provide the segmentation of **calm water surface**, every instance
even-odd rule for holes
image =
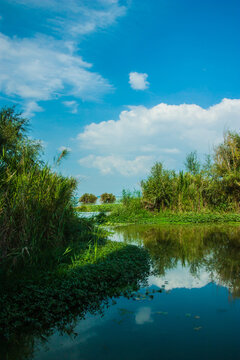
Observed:
[[[133,298],[128,299],[123,297],[116,299],[116,303],[104,308],[102,316],[88,314],[84,320],[78,320],[69,335],[57,332],[48,338],[33,342],[33,355],[29,357],[35,360],[58,360],[155,359],[169,359],[173,360],[190,359],[240,359],[240,226],[193,226],[189,225],[181,226],[142,226],[130,226],[118,228],[112,236],[114,240],[146,246],[151,256],[153,264],[153,274],[148,278],[147,282]]]

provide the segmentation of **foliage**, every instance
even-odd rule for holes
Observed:
[[[143,197],[143,204],[147,209],[162,211],[166,209],[177,212],[187,212],[191,211],[198,212],[206,210],[233,211],[239,211],[240,191],[240,135],[232,132],[227,132],[224,136],[224,142],[215,148],[212,156],[206,156],[205,163],[201,164],[195,151],[187,155],[185,165],[187,171],[176,172],[172,170],[165,169],[162,163],[157,163],[152,167],[151,172],[148,178],[141,182]]]
[[[214,159],[214,166],[215,174],[219,180],[219,184],[222,191],[230,201],[237,202],[239,203],[240,199],[240,135],[234,132],[227,132],[224,136],[224,142],[215,148]]]
[[[75,252],[65,260],[65,263],[61,262],[55,270],[50,272],[43,272],[38,280],[29,278],[25,278],[11,285],[7,284],[1,288],[0,307],[0,328],[1,332],[5,337],[10,339],[12,335],[17,333],[18,331],[41,332],[49,328],[58,327],[61,329],[74,315],[82,317],[88,311],[95,311],[99,309],[102,301],[108,297],[119,296],[123,294],[127,295],[130,291],[138,289],[140,282],[144,280],[149,272],[149,257],[146,251],[135,246],[108,241],[99,243],[96,257],[94,242],[91,241],[82,248]],[[128,271],[122,271],[125,267]]]
[[[164,169],[162,163],[154,163],[156,164],[152,167],[150,175],[147,181],[142,181],[141,184],[143,195],[143,199],[150,199],[147,205],[147,208],[160,210],[160,208],[168,207],[171,203],[173,197],[175,193],[175,181],[176,175],[174,171]]]
[[[112,203],[114,204],[92,204],[82,205],[78,207],[76,207],[76,211],[81,212],[100,212],[98,211],[106,212],[110,212],[122,205],[116,203]]]
[[[197,152],[195,151],[193,152],[192,152],[186,156],[185,166],[187,171],[193,175],[199,174],[201,165],[199,160],[198,159]]]
[[[114,203],[116,201],[116,197],[111,193],[103,193],[102,195],[101,193],[100,200],[103,204],[110,203]]]
[[[83,203],[84,204],[92,204],[96,203],[97,197],[93,194],[85,193],[79,198],[79,202]]]
[[[121,203],[118,206],[114,207],[110,214],[107,218],[108,223],[132,223],[137,222],[139,218],[144,218],[149,217],[149,213],[143,208],[142,203],[142,199],[141,194],[139,191],[135,191],[131,193],[129,190],[123,190],[122,195]]]
[[[65,246],[79,231],[81,225],[75,212],[73,197],[77,184],[74,178],[63,177],[42,161],[40,157],[41,149],[39,141],[30,140],[27,136],[28,121],[12,108],[3,108],[0,112],[0,231],[0,259],[15,265],[18,261],[37,262],[41,257],[41,253],[47,249],[49,254],[57,247]],[[65,154],[59,155],[62,159]]]

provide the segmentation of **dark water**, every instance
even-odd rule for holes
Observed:
[[[151,255],[153,263],[153,273],[147,280],[147,284],[134,297],[129,299],[122,297],[116,300],[116,304],[105,308],[102,315],[87,315],[85,320],[78,320],[69,335],[57,332],[45,339],[32,341],[32,359],[39,360],[55,360],[158,359],[184,360],[189,359],[240,359],[240,226],[172,226],[134,226],[122,227],[116,230],[113,239],[145,246]]]

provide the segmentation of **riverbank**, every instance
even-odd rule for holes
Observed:
[[[240,214],[230,213],[181,213],[183,214],[177,213],[149,213],[145,214],[141,213],[139,214],[135,214],[129,215],[125,214],[121,216],[117,216],[114,214],[110,214],[107,219],[107,223],[112,225],[117,224],[179,224],[185,224],[222,223],[240,223]]]
[[[105,240],[98,242],[87,243],[72,254],[69,253],[65,260],[56,265],[54,270],[42,272],[34,277],[25,269],[25,275],[9,277],[1,288],[0,307],[0,333],[6,338],[10,339],[20,332],[32,333],[35,337],[39,333],[48,332],[53,328],[63,329],[66,324],[74,320],[75,316],[82,318],[87,311],[100,311],[101,303],[105,300],[125,294],[137,289],[149,272],[149,254],[143,249],[130,245]],[[35,269],[31,269],[33,275]]]
[[[114,203],[112,204],[86,204],[76,207],[76,211],[81,212],[110,212],[117,209],[118,208],[122,206],[122,204],[120,203]]]
[[[92,212],[99,212],[97,213],[105,212],[109,213],[104,220],[107,225],[123,224],[127,225],[128,224],[177,224],[218,223],[240,223],[240,214],[231,212],[212,212],[208,211],[202,212],[172,212],[168,210],[160,212],[152,212],[142,208],[136,207],[129,207],[122,204],[105,204],[101,205],[87,205],[82,212],[81,207],[78,207],[77,209],[79,213]]]

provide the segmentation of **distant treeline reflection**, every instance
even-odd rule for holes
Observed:
[[[228,225],[205,226],[179,225],[164,225],[159,226],[141,225],[134,225],[126,227],[119,227],[116,231],[122,234],[124,241],[142,243],[149,252],[151,256],[156,275],[164,276],[168,270],[176,268],[180,261],[183,266],[188,266],[192,275],[197,276],[201,268],[205,269],[213,280],[217,278],[219,283],[227,287],[233,297],[240,297],[240,227]]]

